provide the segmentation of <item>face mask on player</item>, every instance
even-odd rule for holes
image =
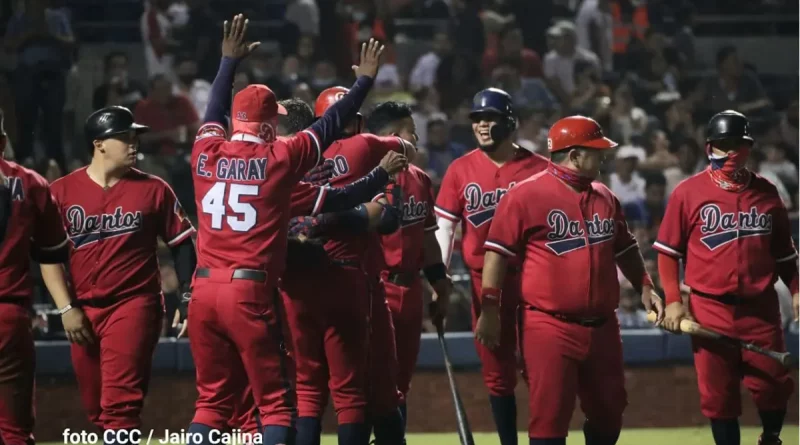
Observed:
[[[709,155],[709,159],[711,164],[710,173],[715,182],[722,188],[727,190],[738,191],[744,188],[749,183],[750,175],[749,171],[745,167],[750,154],[750,145],[745,145],[731,152],[724,156],[715,155],[712,151]]]

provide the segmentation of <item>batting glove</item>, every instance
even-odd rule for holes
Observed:
[[[332,214],[322,214],[315,217],[305,216],[296,217],[291,219],[289,225],[289,236],[292,237],[317,238],[325,234],[326,230]]]
[[[334,173],[334,168],[332,163],[327,162],[323,162],[306,173],[307,174],[303,177],[303,181],[314,185],[321,186],[328,184]]]

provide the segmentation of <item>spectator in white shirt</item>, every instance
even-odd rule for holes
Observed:
[[[171,37],[172,25],[168,12],[171,0],[149,0],[146,4],[144,12],[140,20],[140,28],[144,47],[148,78],[161,74],[167,75],[170,79],[174,78],[172,50],[178,45]]]
[[[643,200],[645,196],[645,179],[640,176],[636,169],[639,163],[645,160],[646,154],[644,148],[626,145],[619,148],[616,153],[615,168],[615,172],[610,175],[609,179],[611,191],[616,195],[623,206],[627,204],[634,203]]]
[[[182,58],[176,62],[176,71],[177,81],[174,85],[174,94],[182,94],[190,100],[198,116],[204,116],[210,98],[211,84],[207,81],[198,77],[198,67],[196,61],[190,58]]]
[[[763,152],[759,150],[752,150],[748,159],[747,168],[751,171],[755,172],[769,181],[775,186],[782,201],[787,209],[792,209],[793,205],[791,196],[783,182],[773,171],[764,168],[764,164],[765,156]]]
[[[436,73],[442,58],[451,52],[452,46],[449,36],[445,31],[439,31],[434,36],[431,51],[421,56],[417,61],[410,74],[409,83],[410,89],[415,92],[423,88],[430,87],[434,85],[436,78]]]
[[[298,27],[300,33],[317,37],[319,36],[320,18],[319,8],[314,0],[290,0],[287,5],[285,15],[285,20],[294,24]]]
[[[787,150],[783,146],[773,145],[767,145],[764,150],[766,157],[765,161],[761,165],[759,172],[771,172],[781,180],[788,189],[796,189],[798,185],[798,167],[786,158]]]
[[[548,31],[548,35],[554,38],[554,49],[546,54],[544,61],[543,71],[550,90],[560,99],[561,103],[568,103],[575,88],[574,68],[576,60],[582,60],[591,63],[600,74],[601,70],[599,58],[591,51],[577,46],[575,26],[569,22],[561,22]]]
[[[613,41],[613,17],[610,10],[610,0],[584,0],[577,13],[575,22],[577,35],[577,40],[578,46],[596,53],[600,59],[603,70],[608,72],[613,70],[613,53],[612,49]]]
[[[428,122],[434,119],[439,119],[447,121],[447,116],[441,111],[440,104],[440,97],[438,91],[433,87],[426,87],[414,93],[417,105],[414,112],[412,113],[412,117],[415,123],[417,132],[419,146],[426,147],[428,142],[427,132]]]
[[[678,140],[675,145],[677,147],[674,151],[677,153],[678,165],[670,167],[664,170],[664,175],[666,179],[666,191],[667,195],[671,194],[677,185],[682,181],[694,175],[703,169],[707,163],[701,149],[695,140],[689,137],[685,137]]]

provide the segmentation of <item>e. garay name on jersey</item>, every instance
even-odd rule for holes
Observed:
[[[498,188],[489,190],[484,192],[479,184],[475,183],[468,183],[464,189],[464,196],[466,203],[465,210],[468,214],[467,219],[473,226],[478,227],[493,219],[496,207],[501,199],[516,183],[512,181],[507,188]]]
[[[723,213],[717,204],[707,204],[700,209],[700,216],[703,223],[700,229],[703,235],[700,240],[709,250],[713,250],[739,238],[767,235],[771,233],[773,225],[772,214],[759,213],[755,205],[747,212],[738,211],[738,215],[733,212]]]
[[[266,179],[267,161],[267,157],[251,158],[220,158],[217,162],[215,168],[210,172],[205,165],[208,160],[208,155],[202,153],[198,158],[196,169],[196,175],[210,178],[215,176],[216,179],[238,181],[262,181]]]
[[[552,252],[559,256],[569,252],[583,248],[589,245],[602,243],[613,239],[615,235],[615,222],[613,218],[602,219],[596,212],[591,220],[584,220],[586,231],[582,228],[579,220],[570,220],[566,213],[559,209],[555,209],[550,211],[547,217],[547,222],[551,229],[546,238],[551,241],[545,244]],[[588,230],[588,237],[585,235]]]

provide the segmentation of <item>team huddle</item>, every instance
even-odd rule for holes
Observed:
[[[61,314],[84,407],[91,422],[104,431],[138,429],[163,316],[157,253],[158,238],[171,248],[183,302],[172,322],[188,335],[196,371],[197,401],[188,434],[190,444],[208,444],[219,431],[252,431],[263,444],[319,445],[323,413],[330,399],[335,410],[339,445],[393,445],[405,444],[406,403],[419,350],[423,319],[423,276],[434,292],[429,315],[439,327],[445,322],[452,284],[447,273],[460,224],[462,256],[471,276],[473,325],[482,373],[501,445],[517,445],[517,404],[514,396],[519,373],[530,392],[528,434],[531,445],[564,445],[577,396],[580,400],[587,445],[614,445],[618,440],[627,403],[620,331],[615,315],[620,293],[618,271],[641,293],[643,305],[665,329],[678,333],[681,320],[694,319],[727,334],[780,352],[785,350],[774,284],[778,277],[790,287],[797,316],[798,290],[797,253],[791,237],[787,212],[772,184],[743,167],[752,141],[746,117],[732,110],[717,114],[709,124],[707,152],[712,166],[679,185],[669,203],[655,247],[667,305],[657,293],[615,195],[596,179],[605,156],[617,146],[593,119],[575,115],[558,120],[548,132],[549,159],[522,149],[512,141],[518,124],[510,94],[493,87],[476,93],[470,115],[479,147],[450,164],[436,198],[429,176],[413,164],[417,134],[409,107],[395,102],[378,103],[366,117],[359,113],[379,68],[383,47],[373,39],[363,45],[352,88],[334,87],[320,93],[313,108],[298,99],[279,101],[267,85],[250,85],[231,98],[236,67],[259,43],[245,43],[247,20],[240,14],[224,25],[221,62],[190,158],[199,221],[195,230],[168,184],[134,168],[140,134],[146,131],[123,106],[98,109],[86,120],[85,133],[92,157],[90,165],[49,184],[39,175],[14,163],[0,160],[0,444],[33,444],[34,347],[28,311],[31,297],[30,258],[40,264],[42,277]],[[740,379],[751,392],[764,424],[760,445],[777,445],[793,383],[789,371],[761,358],[692,338],[703,413],[710,420],[716,445],[739,445]],[[680,259],[691,294],[687,306],[680,293]]]

